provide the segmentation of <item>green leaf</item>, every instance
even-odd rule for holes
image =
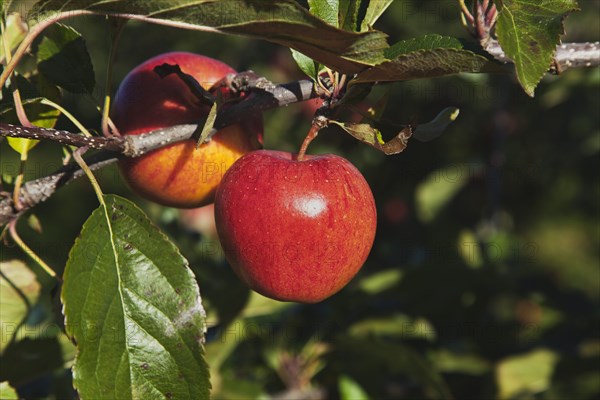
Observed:
[[[375,23],[379,18],[393,2],[393,0],[370,0],[365,16],[361,24],[361,31],[367,31],[371,29]]]
[[[57,110],[51,107],[39,103],[44,97],[52,100],[55,102],[60,102],[61,94],[59,89],[54,85],[50,83],[41,75],[34,75],[28,80],[20,75],[17,75],[10,78],[12,80],[16,79],[16,83],[19,90],[24,108],[30,122],[34,125],[39,127],[48,128],[54,127],[61,113]],[[13,96],[8,88],[3,88],[0,103],[0,115],[6,123],[20,124],[14,108]],[[10,146],[16,151],[22,155],[32,149],[40,141],[20,138],[7,138]]]
[[[338,19],[339,7],[339,0],[308,0],[309,8],[311,14],[319,18],[328,23],[328,24],[337,28],[339,23]]]
[[[358,24],[361,2],[361,0],[339,0],[339,20],[338,24],[339,28],[344,30],[353,32],[358,30]]]
[[[460,110],[455,107],[447,107],[438,114],[433,120],[426,123],[420,124],[416,127],[413,137],[424,142],[432,140],[440,136],[451,123],[455,121],[459,114]]]
[[[351,81],[352,84],[366,82],[384,82],[399,81],[423,78],[428,78],[467,72],[471,73],[484,72],[490,65],[490,61],[484,57],[462,48],[462,44],[457,39],[449,37],[444,37],[437,35],[427,35],[421,38],[399,42],[385,50],[385,56],[388,60],[364,71]]]
[[[0,354],[2,354],[7,346],[11,343],[13,337],[31,309],[32,305],[36,303],[39,296],[41,287],[34,273],[30,270],[26,264],[18,260],[9,260],[11,261],[0,262],[0,306],[0,334],[2,339],[0,341]]]
[[[44,37],[39,45],[37,53],[38,70],[52,82],[65,89],[75,93],[92,93],[95,85],[95,77],[92,62],[86,46],[85,41],[79,33],[70,27],[58,23],[52,25],[44,31]]]
[[[505,359],[498,364],[496,371],[496,379],[499,390],[498,397],[504,399],[513,398],[517,395],[521,397],[529,395],[533,395],[541,392],[547,390],[550,386],[554,368],[558,361],[558,355],[551,351],[546,349],[538,349],[522,355],[510,357]]]
[[[423,318],[412,318],[404,314],[397,314],[380,318],[370,318],[361,320],[350,327],[349,332],[354,336],[367,338],[376,336],[389,337],[396,337],[404,340],[414,338],[418,338],[433,342],[436,337],[436,331],[429,321]]]
[[[397,154],[403,151],[407,147],[407,143],[412,134],[412,129],[408,127],[403,128],[396,136],[387,142],[383,140],[381,133],[379,130],[368,123],[353,123],[330,120],[329,123],[339,126],[345,131],[357,139],[381,151],[387,155]]]
[[[0,398],[6,400],[17,400],[19,399],[18,395],[13,387],[12,388],[8,382],[1,382],[0,385]]]
[[[175,247],[133,203],[116,196],[104,196],[106,205],[96,209],[84,225],[82,231],[70,253],[64,275],[64,284],[61,295],[63,301],[67,334],[77,342],[78,354],[73,368],[74,384],[82,398],[207,398],[210,387],[208,369],[203,357],[202,343],[206,329],[205,316],[196,282],[187,262]]]
[[[216,101],[212,106],[205,122],[201,133],[199,138],[197,142],[197,148],[203,143],[207,141],[209,135],[213,128],[216,119],[218,106]]]
[[[360,280],[358,284],[361,290],[371,295],[375,295],[391,288],[401,281],[403,275],[401,269],[387,269],[374,274]]]
[[[578,9],[577,1],[573,0],[497,0],[499,12],[496,29],[496,33],[500,44],[505,53],[515,64],[518,80],[527,94],[533,97],[535,88],[549,68],[556,51],[556,47],[560,42],[560,35],[564,33],[563,20],[567,14]]]
[[[340,397],[343,400],[368,400],[369,396],[359,384],[351,378],[345,375],[341,375],[338,382]]]
[[[43,228],[41,222],[38,217],[34,214],[32,212],[27,218],[27,223],[29,227],[33,230],[38,233],[43,233]]]
[[[457,353],[449,350],[450,349],[441,349],[431,353],[432,360],[440,371],[446,373],[458,373],[468,375],[481,375],[488,372],[492,367],[489,361],[476,354],[465,353],[459,349]]]
[[[388,47],[385,34],[378,31],[359,33],[343,31],[329,25],[292,0],[252,1],[229,0],[211,1],[181,0],[159,1],[133,0],[114,0],[109,2],[96,0],[82,0],[75,2],[66,2],[62,0],[42,0],[37,2],[28,15],[33,24],[61,11],[72,17],[74,12],[81,9],[99,14],[121,15],[150,22],[191,29],[249,36],[292,48],[341,73],[353,74],[384,61],[383,50]]]
[[[420,220],[424,222],[429,222],[433,220],[450,200],[468,183],[469,179],[473,174],[468,165],[453,165],[446,168],[440,169],[432,173],[422,182],[418,185],[415,195],[416,199],[417,213]]]
[[[0,34],[0,58],[4,58],[5,53],[4,50],[3,36],[5,36],[8,42],[8,46],[11,51],[15,49],[19,43],[23,40],[27,31],[27,27],[19,14],[10,14],[7,18],[5,24],[5,30],[3,34]]]
[[[405,54],[421,50],[430,50],[442,48],[461,49],[464,47],[459,40],[453,37],[447,37],[435,34],[429,34],[419,38],[413,38],[395,43],[393,46],[385,50],[384,54],[387,59],[392,60],[403,54]]]
[[[316,81],[319,69],[319,65],[313,60],[309,57],[291,48],[292,56],[296,62],[299,67],[307,76]]]

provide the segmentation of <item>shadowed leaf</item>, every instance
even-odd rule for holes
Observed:
[[[388,47],[385,34],[377,31],[357,33],[340,30],[315,17],[294,1],[288,0],[261,1],[251,0],[206,0],[202,1],[188,0],[155,1],[135,0],[116,0],[108,2],[95,0],[82,0],[75,2],[65,2],[61,0],[40,0],[29,12],[28,17],[31,22],[42,21],[57,12],[64,12],[66,16],[76,10],[83,10],[99,14],[115,15],[183,28],[242,35],[258,38],[292,48],[319,62],[343,73],[355,73],[384,61],[383,50]]]

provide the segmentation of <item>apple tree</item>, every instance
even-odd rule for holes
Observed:
[[[468,1],[316,0],[4,1],[0,4],[0,126],[2,251],[0,255],[0,398],[155,399],[252,398],[522,398],[532,396],[591,398],[597,394],[598,326],[590,316],[598,312],[597,190],[598,114],[599,45],[588,28],[597,22],[598,5],[570,0],[480,0]],[[279,210],[272,197],[288,191],[311,192],[324,187],[318,197],[296,197],[312,221],[326,207],[340,210],[326,221],[307,225]],[[159,57],[137,82],[128,72],[148,58],[174,50],[209,54],[228,61],[213,78],[205,75],[212,58]],[[162,176],[182,176],[176,191],[157,190]],[[298,267],[304,259],[333,268],[327,274]],[[574,19],[575,40],[563,43],[565,24]],[[318,181],[306,171],[320,169],[316,159],[330,166]]]

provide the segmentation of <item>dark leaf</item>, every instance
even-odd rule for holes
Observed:
[[[38,69],[44,75],[53,83],[65,89],[75,93],[92,93],[95,85],[95,76],[91,60],[83,37],[76,31],[72,28],[58,23],[52,25],[44,31],[44,37],[39,45],[37,52]]]
[[[384,82],[399,81],[448,75],[466,72],[484,72],[490,64],[489,60],[484,57],[463,49],[461,44],[456,38],[444,37],[437,35],[428,35],[422,38],[408,40],[397,43],[385,51],[387,61],[361,72],[352,82],[352,84],[363,82]]]
[[[420,124],[416,127],[413,137],[420,141],[426,142],[434,139],[440,136],[451,123],[455,121],[459,114],[460,110],[455,107],[447,107],[438,114],[433,120],[426,123]]]
[[[75,2],[65,2],[61,0],[42,0],[37,2],[28,15],[31,23],[44,20],[60,11],[72,16],[75,10],[86,10],[93,13],[115,15],[183,28],[243,35],[266,40],[297,50],[321,63],[341,72],[353,74],[384,61],[383,50],[388,47],[385,34],[377,31],[357,33],[340,30],[315,17],[293,0],[258,1],[254,0],[231,0],[209,1],[178,0],[162,1],[128,0],[116,0],[108,2],[95,0],[82,0]]]

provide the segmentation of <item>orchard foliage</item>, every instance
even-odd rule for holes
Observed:
[[[437,294],[424,272],[385,268],[359,279],[348,296],[331,299],[327,306],[303,306],[277,302],[250,292],[221,268],[223,261],[216,250],[200,261],[188,262],[184,256],[192,247],[190,236],[174,232],[175,211],[149,207],[152,221],[139,206],[117,195],[104,194],[91,171],[86,171],[101,205],[90,213],[68,254],[66,266],[53,271],[23,243],[19,245],[35,262],[1,259],[0,279],[1,323],[0,353],[2,357],[0,398],[17,398],[14,386],[25,392],[30,381],[53,373],[57,383],[71,378],[51,371],[70,370],[77,395],[82,399],[125,398],[203,399],[213,390],[223,396],[263,396],[284,389],[290,397],[324,396],[321,386],[345,399],[387,395],[405,398],[418,394],[432,399],[459,397],[472,382],[488,382],[477,394],[508,399],[546,391],[558,367],[569,377],[551,392],[562,394],[575,382],[587,385],[584,396],[600,392],[588,367],[597,355],[598,340],[581,341],[579,353],[593,355],[583,361],[582,376],[569,376],[569,367],[575,356],[563,360],[546,346],[537,348],[519,347],[519,354],[478,354],[436,345],[436,325],[445,304],[478,304],[473,298],[490,296],[495,284],[480,272],[492,263],[486,246],[471,246],[465,268],[444,270],[436,279],[446,284]],[[386,84],[466,74],[515,76],[523,91],[532,98],[544,74],[555,67],[565,18],[579,7],[575,0],[484,0],[486,14],[463,18],[478,40],[430,33],[390,43],[387,33],[377,29],[379,19],[402,1],[384,0],[224,0],[2,1],[2,35],[0,39],[1,79],[0,115],[2,122],[52,128],[62,119],[89,138],[108,127],[109,98],[97,104],[103,126],[83,126],[64,105],[69,96],[92,96],[103,85],[111,97],[111,82],[96,82],[97,69],[85,37],[68,23],[87,16],[104,16],[111,43],[107,81],[111,76],[119,41],[128,39],[124,21],[132,20],[210,34],[237,35],[289,49],[300,71],[314,83],[314,96],[326,100],[314,119],[357,140],[356,146],[388,155],[404,152],[410,139],[428,141],[439,137],[457,118],[459,110],[452,104],[442,104],[422,122],[396,110],[403,108],[386,93],[364,111],[359,108]],[[439,169],[428,176],[421,170],[414,210],[420,229],[443,218],[443,208],[479,173],[460,167],[456,181],[438,177],[457,172]],[[19,154],[22,170],[38,140],[8,137],[6,143]],[[582,267],[580,276],[570,278],[580,304],[583,297],[598,300],[592,284],[581,278],[590,270]],[[3,191],[10,186],[17,193],[24,176],[18,171],[5,174],[4,165],[0,199],[13,195]],[[556,320],[535,320],[535,328],[512,333],[538,338],[546,327],[558,327]],[[540,308],[530,299],[518,303],[524,326]],[[406,220],[404,200],[382,214],[395,222]],[[462,231],[448,232],[471,244],[478,242],[468,223]],[[77,150],[63,145],[64,160],[74,160],[87,170]],[[19,242],[15,220],[5,227],[3,240]],[[378,367],[406,380],[399,384],[372,373]],[[200,121],[203,141],[215,121],[215,108],[209,119]],[[257,354],[261,361],[255,369],[234,368]],[[45,224],[30,213],[28,226],[40,232]],[[216,234],[202,227],[201,244],[211,243]],[[59,281],[58,287],[38,270],[38,263]],[[495,332],[483,332],[478,339],[504,340]],[[511,244],[510,237],[489,229],[487,234]],[[379,186],[388,184],[383,172],[373,173]],[[41,333],[28,330],[29,325],[52,326]],[[28,355],[44,358],[33,366],[25,361]],[[485,50],[499,44],[504,57]],[[562,238],[550,236],[539,239],[551,244]],[[399,286],[408,292],[397,298],[393,290]],[[459,23],[462,1],[454,4]],[[378,251],[393,252],[386,241]],[[515,259],[532,249],[520,247]],[[462,278],[477,287],[461,287]],[[264,326],[274,327],[265,339]],[[356,365],[366,352],[365,366]],[[567,318],[548,312],[546,318]],[[591,265],[584,254],[580,265]],[[414,304],[421,295],[427,304]],[[486,315],[471,310],[475,319]],[[212,300],[202,305],[206,292]],[[75,397],[69,392],[56,395]]]

